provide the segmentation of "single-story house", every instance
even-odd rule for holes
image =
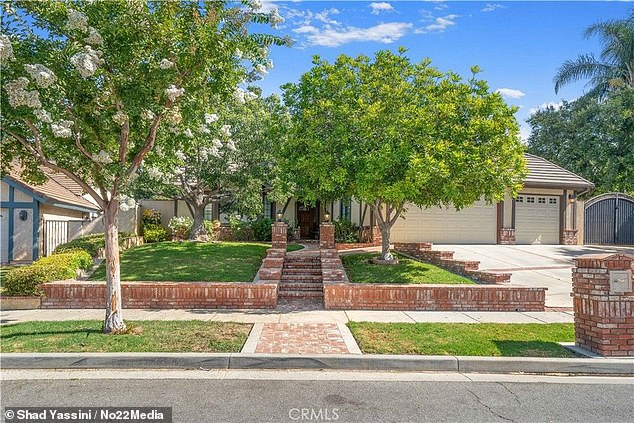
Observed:
[[[49,179],[42,185],[29,184],[19,177],[17,171],[3,177],[0,190],[1,200],[0,263],[28,263],[42,256],[49,255],[57,245],[73,238],[74,233],[68,226],[74,222],[79,227],[96,216],[99,208],[85,196],[81,187],[66,176],[43,169]]]
[[[477,244],[575,244],[583,242],[583,201],[577,197],[594,189],[593,183],[543,158],[525,153],[529,173],[517,198],[507,195],[504,201],[489,206],[482,200],[467,208],[457,212],[454,208],[435,207],[422,209],[413,205],[408,206],[403,219],[399,219],[391,231],[391,242],[423,242]],[[302,238],[317,238],[319,223],[324,220],[325,213],[329,212],[333,219],[345,218],[360,226],[371,228],[374,224],[374,217],[368,205],[354,199],[324,203],[318,201],[314,207],[291,198],[286,204],[269,202],[263,192],[264,215],[274,219],[278,210],[284,210],[283,217],[293,226],[298,227]],[[161,210],[164,226],[174,216],[190,216],[184,201],[168,201],[140,201],[143,207]],[[206,211],[206,219],[217,219],[226,223],[227,216],[220,213],[217,204],[210,204]]]

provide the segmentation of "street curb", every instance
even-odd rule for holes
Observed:
[[[354,354],[294,355],[238,353],[41,353],[3,353],[0,357],[0,368],[5,369],[226,369],[288,369],[402,371],[410,372],[433,371],[471,373],[581,374],[588,375],[634,375],[634,358],[604,358],[598,359],[578,358],[572,359],[560,358],[492,357],[393,355],[358,355]]]

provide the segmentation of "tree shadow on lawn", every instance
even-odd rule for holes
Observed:
[[[18,332],[7,334],[7,332],[0,334],[0,341],[8,340],[12,338],[20,337],[47,336],[64,335],[85,334],[87,338],[90,334],[103,334],[103,331],[99,329],[87,328],[79,328],[81,329],[67,330],[59,330],[37,331],[26,331]]]
[[[578,355],[562,346],[556,342],[542,341],[521,341],[499,340],[491,340],[496,346],[500,352],[500,356],[515,357],[551,357],[572,358],[579,357]]]

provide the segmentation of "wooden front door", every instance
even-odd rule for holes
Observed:
[[[297,219],[302,239],[315,239],[318,232],[319,216],[318,209],[319,203],[317,203],[317,207],[315,207],[299,202],[297,204]]]

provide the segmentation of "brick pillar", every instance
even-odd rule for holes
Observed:
[[[577,245],[578,243],[577,234],[578,230],[574,229],[567,229],[563,231],[563,235],[562,244],[565,245]]]
[[[382,243],[382,236],[381,231],[379,226],[375,225],[371,227],[372,229],[372,244],[375,246],[380,246]]]
[[[516,234],[515,229],[511,228],[500,228],[499,240],[499,244],[504,245],[512,245],[516,243]]]
[[[329,222],[325,222],[320,225],[320,249],[335,249],[335,229],[334,224]]]
[[[604,356],[634,356],[634,292],[632,288],[632,269],[634,269],[634,256],[618,253],[612,254],[585,255],[575,259],[576,266],[573,270],[573,299],[575,319],[575,331],[576,345]]]
[[[287,237],[288,225],[284,222],[277,222],[272,225],[272,248],[277,248],[286,250],[287,246]]]

